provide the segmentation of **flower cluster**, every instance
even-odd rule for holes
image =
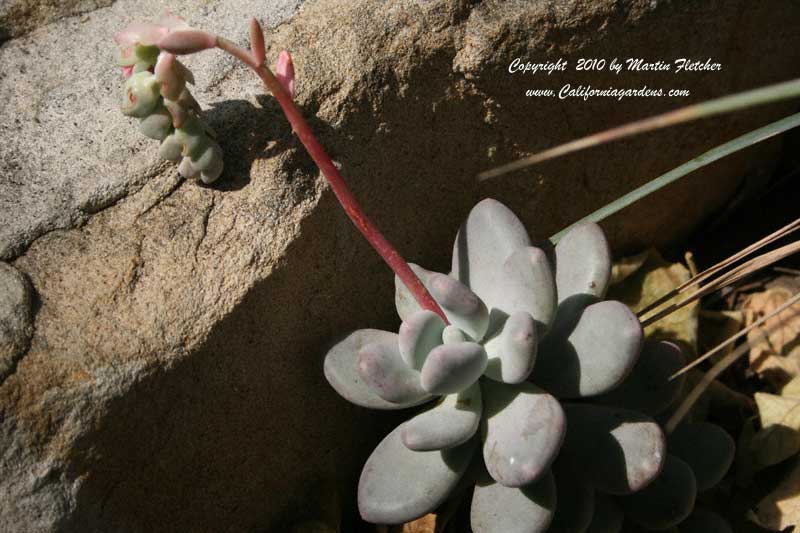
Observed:
[[[185,36],[193,33],[190,27],[180,18],[167,14],[161,18],[158,24],[134,23],[116,35],[115,40],[119,47],[118,61],[126,78],[124,100],[121,108],[124,114],[138,118],[141,132],[148,137],[161,141],[159,153],[162,158],[180,163],[178,169],[181,175],[187,178],[198,178],[205,183],[211,183],[219,177],[223,169],[223,154],[213,131],[201,118],[199,105],[192,95],[187,85],[194,83],[193,75],[173,54],[161,50],[158,45],[171,34]]]

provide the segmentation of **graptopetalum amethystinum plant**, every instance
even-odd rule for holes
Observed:
[[[348,401],[369,408],[398,409],[435,402],[391,432],[377,447],[362,470],[358,494],[359,510],[366,521],[389,524],[410,521],[435,509],[452,493],[474,460],[482,458],[486,470],[478,469],[471,507],[472,529],[477,532],[620,532],[624,520],[644,529],[663,530],[679,525],[681,531],[727,531],[724,520],[700,509],[690,520],[697,491],[710,488],[720,481],[733,461],[734,443],[724,430],[709,423],[683,424],[667,438],[654,417],[666,411],[681,392],[682,381],[667,379],[685,363],[679,347],[666,341],[644,341],[639,319],[621,302],[602,300],[610,278],[611,260],[606,238],[597,224],[583,223],[564,236],[549,254],[533,245],[521,221],[502,203],[486,198],[475,206],[456,235],[449,276],[412,266],[446,314],[449,325],[433,312],[420,309],[401,283],[396,283],[396,309],[403,322],[398,333],[367,329],[355,331],[333,346],[326,356],[324,368],[329,383]],[[721,524],[716,530],[707,529],[705,523]]]
[[[679,525],[681,531],[727,531],[725,522],[709,511],[693,510],[696,492],[714,486],[726,472],[733,457],[733,442],[722,429],[710,424],[683,424],[667,438],[653,417],[667,410],[680,392],[681,382],[666,379],[684,363],[679,349],[669,342],[644,342],[638,317],[620,302],[603,301],[611,269],[609,247],[599,226],[589,223],[577,226],[548,254],[534,246],[517,216],[497,201],[484,200],[475,207],[456,236],[450,275],[409,266],[366,216],[292,101],[293,67],[287,52],[280,53],[277,78],[266,66],[263,33],[256,20],[251,21],[251,51],[247,51],[222,38],[187,26],[182,20],[169,14],[157,24],[133,24],[117,36],[126,82],[125,113],[140,118],[142,132],[161,141],[161,155],[181,162],[180,174],[211,183],[222,172],[222,153],[185,84],[193,78],[174,56],[217,47],[234,56],[256,72],[276,99],[352,221],[396,274],[396,307],[403,322],[398,333],[367,329],[355,331],[334,346],[325,356],[324,373],[339,394],[357,405],[381,409],[404,409],[435,402],[390,433],[367,460],[358,486],[361,517],[376,523],[403,523],[431,511],[448,498],[459,484],[474,483],[471,518],[474,532],[616,532],[625,524],[661,531]]]

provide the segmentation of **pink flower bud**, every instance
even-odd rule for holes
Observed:
[[[261,26],[254,16],[250,21],[250,33],[251,49],[252,55],[257,65],[263,65],[266,57],[264,38],[263,32]]]
[[[291,98],[294,94],[294,84],[295,74],[292,59],[288,51],[285,50],[280,52],[276,67],[276,76],[278,80]]]
[[[178,55],[182,55],[194,53],[215,47],[217,43],[217,37],[204,31],[194,30],[181,30],[169,33],[157,43],[160,49],[167,52]]]

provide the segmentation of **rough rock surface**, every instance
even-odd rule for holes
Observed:
[[[140,137],[134,123],[115,111],[122,85],[112,67],[111,35],[134,18],[156,17],[161,3],[118,0],[110,7],[61,19],[1,45],[0,58],[0,255],[28,277],[37,295],[36,327],[27,349],[0,387],[0,531],[267,530],[315,513],[315,487],[336,478],[349,499],[357,472],[381,431],[399,419],[349,406],[326,385],[321,369],[324,346],[338,334],[357,327],[393,327],[392,276],[357,235],[271,101],[247,71],[216,52],[188,58],[198,81],[197,95],[226,152],[226,172],[214,188],[178,181],[174,167],[156,160],[156,144]],[[524,89],[582,83],[690,87],[691,102],[800,75],[800,6],[790,0],[687,3],[630,0],[482,3],[459,1],[394,2],[326,0],[230,3],[187,0],[170,4],[193,24],[244,41],[247,14],[256,14],[272,28],[270,58],[286,47],[296,59],[298,101],[369,212],[410,260],[444,270],[457,225],[477,199],[491,195],[510,205],[541,238],[628,190],[729,138],[790,112],[790,103],[636,138],[480,185],[473,177],[478,171],[578,135],[676,107],[685,101],[660,99],[566,101],[524,98]],[[744,180],[770,167],[777,140],[721,162],[605,223],[617,248],[669,241],[683,235],[737,192]],[[636,49],[651,58],[712,57],[726,65],[722,72],[679,76],[674,74],[511,76],[505,69],[513,57],[544,59],[625,56]]]
[[[0,384],[14,369],[17,359],[26,351],[33,332],[33,297],[30,285],[26,278],[13,267],[4,262],[0,262]]]

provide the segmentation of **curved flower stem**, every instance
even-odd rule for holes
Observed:
[[[274,74],[263,63],[259,63],[250,53],[224,38],[218,37],[216,43],[217,47],[242,61],[256,73],[276,99],[298,137],[327,180],[343,209],[364,237],[406,286],[422,308],[435,312],[447,323],[449,323],[443,311],[407,263],[363,211],[344,180],[294,103]]]

